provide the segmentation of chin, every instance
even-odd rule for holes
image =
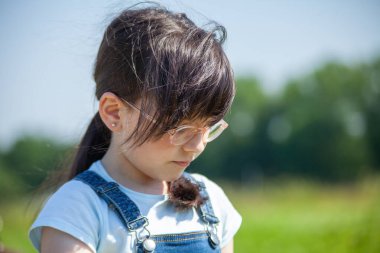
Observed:
[[[178,173],[165,176],[165,178],[163,180],[168,182],[173,181],[178,179],[182,176],[183,172],[184,171],[182,171]]]

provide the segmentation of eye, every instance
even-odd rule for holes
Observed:
[[[175,135],[178,136],[185,136],[193,134],[194,130],[197,130],[191,127],[188,127],[184,126],[186,127],[181,127],[176,129],[175,131]]]

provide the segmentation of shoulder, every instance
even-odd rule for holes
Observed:
[[[219,208],[220,211],[220,215],[224,216],[226,215],[224,211],[226,210],[224,205],[232,205],[228,197],[222,188],[222,187],[207,177],[203,175],[195,173],[191,174],[191,175],[196,181],[201,182],[204,184],[207,193],[212,205],[217,213]]]
[[[30,229],[29,234],[30,238],[37,249],[39,249],[41,236],[41,231],[42,227],[51,227],[69,234],[85,243],[91,248],[95,247],[99,229],[101,227],[102,217],[101,212],[104,204],[93,190],[86,184],[77,180],[71,180],[63,185],[54,193],[49,197]]]
[[[205,176],[200,174],[190,174],[195,180],[203,182],[206,188],[207,193],[212,206],[215,212],[215,215],[219,218],[220,222],[219,226],[219,230],[221,241],[221,247],[226,246],[231,240],[236,233],[240,226],[242,221],[242,217],[235,208],[221,187],[217,184]]]
[[[60,187],[55,193],[51,195],[47,202],[45,207],[48,205],[55,204],[63,208],[70,208],[70,205],[76,205],[76,207],[87,207],[86,209],[94,208],[101,203],[100,199],[97,195],[95,191],[92,190],[90,186],[80,181],[72,179],[74,180],[69,181]]]
[[[218,184],[211,180],[207,177],[201,174],[196,173],[192,173],[190,174],[196,181],[200,182],[204,183],[204,184],[209,195],[218,196],[225,196],[225,194],[223,190]]]
[[[42,211],[53,212],[57,216],[61,215],[66,212],[71,214],[74,218],[86,215],[91,216],[96,216],[99,220],[99,212],[104,204],[95,191],[88,185],[78,180],[72,179],[60,187],[47,201]]]

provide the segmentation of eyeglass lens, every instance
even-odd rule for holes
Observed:
[[[178,129],[172,137],[172,143],[175,145],[181,145],[187,142],[192,139],[195,135],[199,133],[199,130],[196,128],[189,127],[187,128]],[[203,133],[203,139],[205,142],[209,142],[215,139],[223,132],[224,128],[222,123],[218,123],[213,126],[208,129],[207,129],[205,133]]]

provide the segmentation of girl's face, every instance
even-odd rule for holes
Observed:
[[[183,172],[198,155],[203,152],[207,143],[203,141],[203,134],[199,133],[182,145],[172,145],[170,139],[170,135],[167,133],[157,140],[148,141],[139,146],[133,146],[129,143],[121,144],[121,151],[125,164],[125,165],[129,172],[132,172],[142,180],[172,181],[180,177]],[[129,136],[136,125],[140,112],[133,110],[127,109],[123,140]],[[199,121],[190,122],[192,126],[200,127],[204,127],[204,121],[199,120]]]

